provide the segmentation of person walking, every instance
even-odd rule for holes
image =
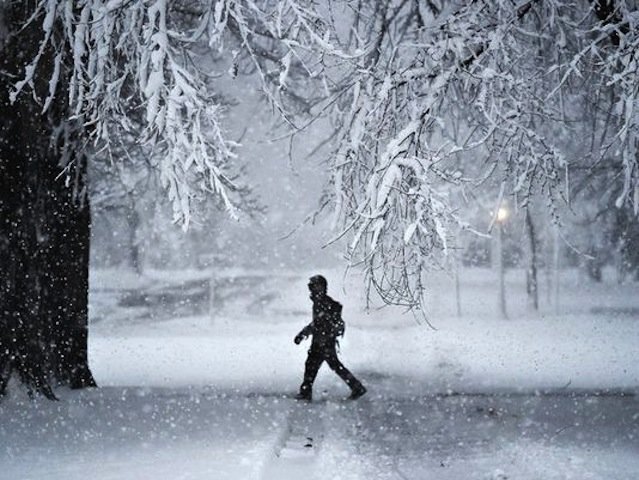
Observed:
[[[304,378],[296,399],[308,401],[312,401],[312,387],[320,367],[324,361],[351,389],[351,394],[348,398],[354,400],[365,394],[367,390],[363,385],[341,362],[337,356],[337,337],[342,336],[344,332],[344,323],[341,316],[342,305],[327,295],[327,281],[322,275],[316,275],[310,278],[308,286],[313,304],[312,311],[312,322],[301,330],[294,338],[295,344],[300,344],[307,336],[312,336],[312,340],[305,366]]]

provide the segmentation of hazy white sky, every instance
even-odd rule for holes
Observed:
[[[308,225],[287,239],[280,240],[303,221],[305,217],[317,207],[324,186],[329,177],[324,157],[327,153],[326,149],[307,159],[308,154],[321,140],[326,129],[320,126],[310,129],[308,133],[295,137],[292,161],[289,157],[289,139],[271,141],[283,135],[285,129],[273,130],[275,115],[266,102],[261,99],[255,83],[251,84],[244,76],[228,82],[224,89],[240,103],[228,112],[228,124],[234,140],[242,136],[242,146],[238,151],[241,161],[248,165],[249,180],[267,209],[262,227],[253,224],[234,226],[224,223],[243,245],[237,247],[249,250],[274,267],[281,263],[290,266],[304,262],[310,266],[335,265],[344,249],[340,246],[321,248],[336,233],[329,230],[329,219],[325,215],[316,226]]]

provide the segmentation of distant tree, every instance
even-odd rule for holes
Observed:
[[[617,265],[619,280],[623,281],[628,277],[639,282],[639,247],[639,222],[636,221],[636,217],[631,209],[627,207],[615,210],[615,221],[614,225],[610,232],[612,244],[617,252]]]
[[[159,188],[157,177],[154,173],[151,165],[145,159],[144,152],[138,149],[137,153],[125,152],[120,151],[120,155],[128,156],[129,160],[118,162],[93,162],[90,169],[91,186],[90,191],[90,197],[94,216],[103,217],[114,217],[123,219],[127,227],[125,232],[126,242],[124,246],[128,254],[126,255],[127,265],[136,273],[141,274],[143,270],[143,263],[140,240],[142,223],[142,209],[151,203],[150,197],[157,196]],[[130,141],[130,148],[135,149],[134,142]],[[143,159],[136,158],[139,154]]]

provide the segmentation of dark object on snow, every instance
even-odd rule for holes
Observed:
[[[293,341],[298,344],[307,336],[312,335],[312,342],[305,365],[304,379],[296,398],[300,400],[312,401],[312,385],[323,362],[326,361],[330,368],[351,388],[352,392],[349,398],[354,399],[361,397],[366,391],[365,387],[354,376],[340,361],[337,356],[337,337],[344,335],[344,323],[341,316],[342,305],[327,295],[327,281],[322,275],[311,276],[308,286],[313,304],[313,317],[312,322],[301,330]]]
[[[362,385],[360,383],[360,387],[352,390],[351,395],[347,398],[350,400],[356,400],[361,397],[367,392],[366,388]]]
[[[29,392],[55,399],[53,385],[65,385],[75,388],[96,386],[87,361],[90,218],[87,190],[86,130],[83,119],[72,120],[73,113],[63,95],[69,89],[67,63],[70,53],[62,41],[57,52],[52,48],[53,42],[42,41],[42,9],[29,20],[35,2],[1,2],[2,29],[7,31],[0,45],[0,192],[0,398],[13,374],[27,386]],[[33,95],[24,93],[12,102],[10,95],[19,79],[25,77],[24,66],[35,58],[39,59],[38,72],[33,78]],[[51,93],[56,54],[62,55],[62,72],[50,108],[44,114],[42,102]],[[51,30],[56,31],[64,27],[57,22]]]

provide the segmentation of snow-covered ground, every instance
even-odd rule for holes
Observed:
[[[433,275],[430,320],[435,330],[397,309],[363,309],[365,301],[356,277],[343,281],[339,272],[323,272],[329,279],[329,293],[344,304],[347,333],[341,345],[342,360],[369,387],[369,394],[356,403],[344,401],[349,391],[325,366],[319,375],[313,405],[297,404],[290,398],[300,383],[306,347],[293,345],[292,338],[310,318],[305,279],[313,272],[264,272],[230,271],[218,273],[212,281],[206,272],[150,272],[141,278],[119,271],[92,271],[90,362],[100,390],[60,393],[62,402],[29,401],[16,391],[0,405],[0,479],[121,479],[285,479],[289,478],[472,479],[639,479],[639,284],[591,284],[573,272],[563,272],[559,305],[552,305],[542,288],[542,312],[532,314],[526,306],[521,272],[508,272],[508,320],[496,315],[495,278],[490,270],[464,270],[461,280],[462,317],[456,315],[453,279],[443,274]]]

